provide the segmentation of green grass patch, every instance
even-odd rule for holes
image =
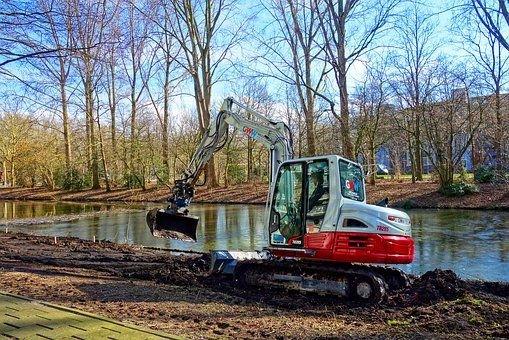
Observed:
[[[410,322],[406,320],[402,320],[392,319],[393,320],[388,320],[387,322],[389,326],[396,326],[394,327],[403,326],[407,326],[411,323]]]
[[[486,304],[483,300],[474,298],[475,297],[470,296],[466,296],[457,300],[457,303],[460,304],[466,304],[478,307],[482,306]]]

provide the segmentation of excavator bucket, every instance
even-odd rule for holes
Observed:
[[[193,242],[196,241],[196,232],[199,219],[196,217],[172,212],[162,209],[155,208],[148,212],[146,218],[147,224],[153,236],[163,238],[175,239]]]

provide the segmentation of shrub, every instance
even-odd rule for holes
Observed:
[[[89,176],[81,173],[75,168],[73,168],[66,170],[62,170],[58,172],[56,182],[59,187],[65,190],[83,190],[91,185],[91,181]]]
[[[415,208],[416,206],[415,202],[413,200],[409,199],[410,200],[405,200],[401,206],[402,209],[409,210]]]
[[[475,170],[474,177],[475,181],[479,183],[488,183],[493,181],[495,177],[495,172],[493,168],[488,166],[480,166]]]
[[[465,167],[462,165],[460,169],[459,175],[458,177],[459,181],[463,182],[467,181],[467,177],[468,175]]]
[[[140,176],[137,175],[133,173],[125,173],[123,177],[123,182],[124,186],[130,189],[141,188],[143,187],[142,183],[140,183]]]
[[[461,182],[456,182],[448,185],[441,189],[442,194],[446,196],[454,197],[458,197],[475,193],[480,191],[476,185],[467,183],[463,181],[459,181]]]

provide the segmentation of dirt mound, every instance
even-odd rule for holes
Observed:
[[[388,304],[394,306],[428,305],[439,301],[456,299],[462,296],[466,293],[468,286],[466,282],[461,279],[451,270],[447,270],[435,269],[415,278],[410,286],[403,290],[394,292],[389,298]]]
[[[201,278],[208,273],[210,257],[207,253],[202,255],[184,255],[168,257],[164,259],[160,258],[156,259],[156,263],[152,264],[147,264],[141,265],[137,263],[124,267],[118,266],[116,269],[116,274],[126,278],[132,278],[155,281],[161,283],[175,285],[195,285],[199,284]]]
[[[507,298],[509,297],[509,282],[500,282],[478,281],[468,281],[468,287],[469,291],[476,292],[481,292],[502,297]]]
[[[418,296],[420,301],[423,303],[429,303],[442,300],[450,300],[455,299],[463,295],[466,287],[465,282],[458,277],[452,270],[445,270],[435,269],[435,270],[427,272],[414,281],[412,287]]]

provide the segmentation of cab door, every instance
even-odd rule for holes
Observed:
[[[305,163],[300,162],[298,163],[290,163],[284,164],[280,167],[276,181],[270,209],[269,226],[269,238],[271,246],[282,247],[288,246],[295,247],[303,247],[304,224],[303,220],[304,202],[304,167]]]
[[[327,159],[315,159],[311,160],[284,164],[279,169],[271,205],[269,222],[270,246],[300,248],[304,246],[304,235],[320,232],[327,212],[329,200],[329,165]]]

